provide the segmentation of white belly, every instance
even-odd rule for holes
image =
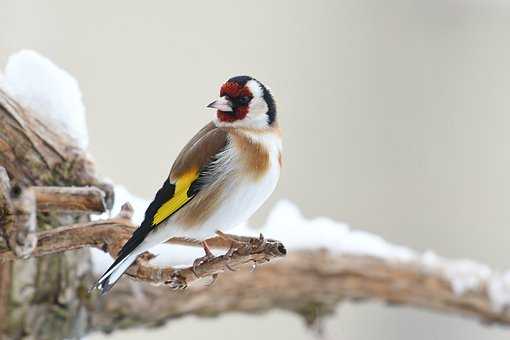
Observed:
[[[172,217],[158,227],[156,231],[148,235],[144,243],[144,251],[173,237],[185,237],[202,240],[214,235],[217,230],[227,231],[243,223],[251,217],[269,197],[276,187],[280,174],[279,153],[280,155],[281,144],[271,140],[269,141],[264,141],[269,150],[269,167],[264,175],[256,179],[251,176],[231,176],[232,180],[228,181],[222,195],[221,203],[208,216],[205,220],[201,221],[200,225],[192,228],[179,225]],[[236,150],[232,149],[232,154],[226,156],[227,161],[221,166],[226,167],[233,167],[232,173],[236,173]],[[185,206],[183,209],[190,208]]]
[[[196,231],[198,236],[206,237],[212,234],[217,230],[229,230],[248,220],[260,207],[268,198],[274,190],[278,182],[280,169],[278,165],[273,165],[269,170],[266,175],[256,181],[248,178],[233,184],[226,193],[227,195],[220,206],[204,223],[200,229]]]

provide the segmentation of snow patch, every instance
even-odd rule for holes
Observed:
[[[106,219],[117,216],[121,210],[122,205],[127,202],[131,204],[134,210],[132,221],[136,224],[140,224],[143,220],[145,211],[150,203],[150,201],[139,197],[129,192],[124,186],[120,185],[114,185],[114,195],[115,199],[114,204],[110,212],[108,212],[98,215],[92,215],[92,219],[93,221]]]
[[[488,285],[488,291],[490,299],[491,299],[492,307],[495,311],[500,312],[510,307],[510,272],[508,271],[501,274],[494,274]]]
[[[151,201],[139,197],[130,193],[124,186],[118,185],[114,185],[114,191],[115,199],[113,207],[111,211],[98,215],[92,215],[91,218],[94,221],[107,219],[118,215],[121,209],[121,206],[128,201],[132,206],[134,210],[132,221],[136,224],[140,224],[143,220],[145,211]],[[113,262],[112,257],[107,253],[95,248],[90,248],[93,271],[97,274],[101,274],[108,269],[108,268]]]
[[[301,213],[297,206],[286,200],[282,200],[274,206],[263,228],[256,230],[243,226],[236,228],[230,232],[241,235],[254,236],[261,232],[265,237],[277,239],[283,243],[288,250],[318,249],[319,248],[326,249],[333,253],[371,256],[398,261],[409,261],[415,259],[416,253],[408,248],[391,244],[379,236],[363,231],[352,230],[347,224],[336,222],[328,218],[321,217],[308,220]]]
[[[85,113],[85,107],[82,101],[82,95],[77,81],[68,73],[54,64],[50,60],[34,51],[28,50],[23,50],[10,56],[5,67],[3,80],[0,79],[0,86],[22,105],[28,108],[41,119],[57,125],[73,138],[81,148],[85,149],[88,145],[88,136]]]
[[[451,260],[440,257],[431,251],[426,251],[421,257],[421,264],[428,270],[438,272],[448,279],[455,294],[459,296],[467,292],[472,291],[479,290],[485,282],[491,278],[492,272],[488,266],[469,260]]]

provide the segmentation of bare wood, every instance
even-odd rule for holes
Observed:
[[[105,195],[103,191],[96,187],[47,187],[37,186],[32,188],[36,196],[37,210],[44,212],[75,213],[83,213],[87,214],[96,213],[104,213],[106,209]]]
[[[175,269],[170,267],[164,268],[155,268],[143,262],[143,258],[134,266],[127,271],[128,275],[139,280],[159,284],[163,283],[174,289],[184,289],[197,280],[211,276],[215,277],[220,273],[228,271],[232,271],[245,264],[251,263],[254,265],[268,262],[276,258],[286,256],[286,250],[282,243],[274,240],[262,240],[258,238],[246,238],[248,242],[239,244],[237,249],[232,248],[232,250],[223,255],[215,257],[194,267],[189,267],[181,269]]]
[[[264,263],[274,258],[284,256],[286,251],[281,243],[273,240],[260,240],[256,238],[242,238],[248,241],[228,256],[219,256],[212,260],[199,265],[193,270],[192,267],[176,270],[171,267],[155,267],[150,265],[149,260],[153,257],[148,253],[140,258],[128,271],[128,275],[135,279],[156,284],[165,284],[175,288],[184,288],[198,279],[203,278],[226,271],[229,267],[234,268],[247,263]],[[134,226],[131,222],[121,219],[110,220],[78,224],[45,231],[38,234],[38,247],[31,253],[34,258],[87,247],[95,247],[111,253],[112,257],[116,257],[121,248],[133,232]],[[7,261],[17,259],[16,254],[6,247],[0,246],[0,260]],[[228,244],[216,237],[211,239],[211,246],[222,248]],[[196,241],[190,240],[178,239],[176,243],[197,246]]]
[[[262,267],[252,273],[247,270],[222,275],[212,287],[192,288],[188,291],[170,291],[161,287],[139,286],[140,294],[133,294],[133,286],[123,282],[104,298],[101,309],[93,313],[92,327],[96,330],[110,331],[113,320],[128,327],[159,324],[164,320],[190,315],[201,316],[214,316],[227,312],[257,313],[277,309],[285,309],[302,315],[310,322],[324,314],[332,313],[338,303],[348,299],[357,302],[369,299],[384,301],[393,305],[406,305],[469,317],[488,323],[510,326],[510,311],[495,311],[491,306],[486,287],[458,297],[453,291],[448,280],[438,273],[423,274],[421,267],[387,262],[376,258],[357,256],[336,256],[320,251],[310,252],[295,252],[281,260]]]

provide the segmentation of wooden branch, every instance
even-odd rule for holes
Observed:
[[[273,240],[261,240],[257,238],[239,238],[243,241],[238,249],[228,256],[220,256],[196,266],[195,270],[191,267],[177,270],[171,267],[153,267],[148,261],[153,257],[148,253],[140,258],[128,271],[128,275],[135,279],[156,284],[165,284],[173,288],[184,288],[198,279],[214,275],[225,271],[229,268],[234,268],[247,263],[264,263],[273,258],[285,256],[285,249],[281,243]],[[88,247],[94,247],[109,252],[112,257],[116,257],[121,248],[133,232],[134,226],[130,221],[118,218],[110,220],[77,224],[38,233],[38,245],[31,255],[37,257]],[[228,248],[231,244],[218,237],[213,237],[207,241],[214,248]],[[13,260],[17,258],[16,254],[6,247],[0,247],[0,260]],[[198,246],[197,241],[179,238],[167,242],[184,245]]]
[[[43,212],[50,212],[55,211],[61,213],[80,213],[87,214],[94,213],[98,214],[106,211],[105,193],[98,188],[94,187],[32,187],[36,197],[37,210]]]
[[[286,250],[282,243],[274,240],[259,238],[244,237],[245,241],[239,241],[237,250],[233,248],[224,255],[218,256],[199,264],[195,267],[189,267],[181,269],[167,268],[154,268],[149,265],[139,261],[137,265],[128,270],[128,275],[142,281],[157,283],[163,283],[174,289],[185,289],[196,280],[211,276],[215,279],[217,274],[222,273],[228,270],[233,271],[240,266],[244,264],[251,263],[254,265],[268,262],[275,258],[286,256]],[[221,237],[216,237],[206,241],[213,247],[217,246],[216,240],[221,240]],[[191,245],[197,245],[191,241]],[[173,241],[169,239],[169,244]]]
[[[223,274],[212,287],[203,287],[191,288],[187,291],[170,291],[161,287],[141,286],[135,288],[127,282],[121,282],[109,295],[105,296],[100,309],[93,313],[92,326],[94,330],[111,331],[113,323],[127,327],[159,325],[165,320],[191,315],[198,316],[215,316],[228,312],[258,313],[275,309],[283,309],[298,313],[310,323],[322,315],[333,313],[338,303],[347,300],[358,302],[368,299],[383,301],[392,305],[406,305],[474,318],[486,323],[494,323],[510,326],[510,311],[506,310],[499,311],[492,308],[486,285],[462,295],[455,294],[448,279],[436,272],[428,273],[418,264],[404,265],[370,257],[342,255],[333,255],[323,251],[299,251],[290,254],[282,260],[273,262],[258,269],[253,273],[247,270]]]
[[[207,289],[190,287],[190,293],[178,294],[168,290],[144,285],[140,288],[146,298],[145,302],[141,301],[122,283],[110,293],[101,304],[101,308],[93,313],[94,320],[93,329],[110,330],[113,320],[129,319],[129,326],[149,324],[184,315],[213,315],[231,311],[255,312],[278,308],[287,309],[303,314],[312,313],[311,306],[325,312],[331,311],[342,300],[376,299],[392,304],[402,304],[468,316],[487,322],[510,325],[510,310],[493,308],[488,290],[489,282],[482,283],[479,288],[460,295],[455,293],[449,280],[443,273],[432,271],[419,262],[399,263],[366,256],[332,255],[324,251],[295,252],[283,260],[258,268],[255,274],[245,270],[234,273],[225,273],[212,288]],[[134,226],[129,220],[117,219],[78,224],[38,233],[39,243],[32,255],[37,257],[92,246],[107,251],[114,257],[124,242],[132,233]],[[259,249],[260,240],[256,238],[240,238],[239,240],[253,242],[252,247],[242,247],[231,256],[221,256],[197,266],[198,277],[202,278],[226,271],[227,266],[235,268],[249,262],[260,262],[280,256],[286,252],[279,242],[269,241]],[[172,288],[182,288],[197,280],[190,267],[178,270],[169,267],[159,268],[150,265],[151,255],[141,257],[129,270],[129,276],[147,282],[166,285]],[[220,237],[208,239],[210,247],[228,248],[231,243]],[[0,258],[12,260],[16,257],[9,249],[0,247]],[[183,239],[173,239],[168,243],[199,246],[199,242]]]

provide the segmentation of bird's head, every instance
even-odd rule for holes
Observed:
[[[270,91],[261,83],[257,80],[248,76],[236,76],[228,80],[221,86],[220,93],[220,98],[208,105],[207,107],[217,109],[217,123],[221,126],[244,127],[262,129],[272,126],[275,122],[276,118],[276,106]]]

